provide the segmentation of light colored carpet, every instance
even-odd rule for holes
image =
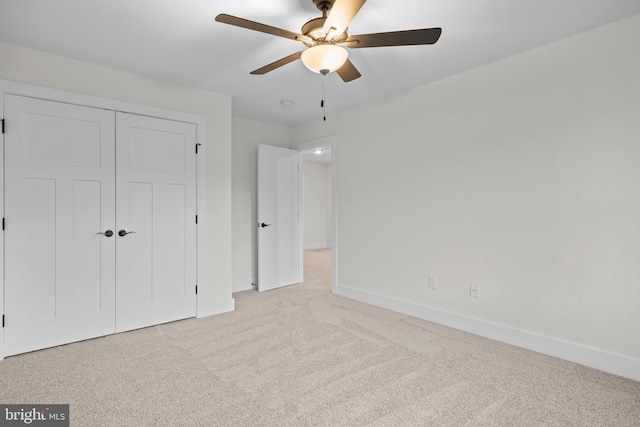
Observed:
[[[343,298],[330,294],[330,251],[320,250],[305,253],[305,283],[263,293],[248,291],[235,294],[237,311],[203,319],[191,319],[7,358],[0,363],[0,403],[70,403],[72,426],[304,426],[308,425],[421,426],[640,426],[640,383]]]

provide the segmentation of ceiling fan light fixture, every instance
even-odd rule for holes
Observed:
[[[348,52],[345,48],[331,44],[321,44],[309,48],[302,53],[301,58],[305,66],[310,70],[316,73],[326,74],[337,70],[342,67],[347,60],[348,56]]]

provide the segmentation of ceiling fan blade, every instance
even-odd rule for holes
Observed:
[[[443,29],[439,28],[432,28],[411,30],[369,34],[355,35],[349,37],[345,42],[350,48],[358,48],[377,47],[411,45],[423,45],[437,43]]]
[[[301,55],[302,55],[302,51],[300,51],[283,58],[251,72],[250,74],[255,75],[262,75],[274,70],[296,60],[300,59]]]
[[[343,66],[336,71],[337,73],[345,83],[356,79],[362,76],[360,73],[355,67],[349,59],[347,59]]]
[[[226,14],[220,14],[216,16],[215,20],[219,22],[256,31],[294,40],[299,40],[305,37],[300,34],[295,33],[290,31],[252,21]]]
[[[336,0],[331,8],[328,16],[323,26],[324,33],[329,35],[329,40],[334,35],[338,36],[344,33],[350,23],[367,0]]]

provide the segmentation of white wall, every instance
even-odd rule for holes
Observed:
[[[206,304],[213,308],[220,307],[222,311],[230,306],[231,298],[231,101],[229,96],[184,86],[157,79],[113,69],[0,42],[0,79],[41,86],[89,95],[196,114],[206,118],[206,140],[201,143],[206,144],[207,180],[207,204],[206,221],[209,225],[206,246],[208,265],[207,277],[209,283],[199,283],[199,289]]]
[[[549,342],[578,344],[577,349],[597,349],[599,355],[620,354],[640,374],[640,67],[640,15],[480,68],[476,69],[328,118],[327,122],[307,124],[293,129],[296,142],[336,134],[339,165],[338,174],[339,284],[355,294],[413,304],[414,309],[454,314],[488,325],[504,326],[514,332],[553,338]],[[469,282],[480,284],[480,298],[469,297]],[[438,289],[427,289],[427,275],[438,276]]]
[[[233,288],[234,292],[251,289],[251,283],[257,283],[257,200],[257,145],[262,144],[291,148],[291,128],[238,117],[233,117],[232,122],[232,132],[233,136],[232,151],[232,232]]]
[[[331,231],[331,172],[329,164],[316,162],[303,162],[303,187],[304,237],[304,249],[318,249],[331,247],[330,239]]]

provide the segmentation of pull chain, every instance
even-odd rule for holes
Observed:
[[[323,76],[322,79],[322,95],[321,106],[323,109],[323,121],[326,121],[326,111],[325,92],[325,88],[324,84],[325,76]]]
[[[323,108],[323,121],[326,121],[326,110],[325,89],[325,84],[324,86],[325,80],[325,76],[330,73],[328,69],[324,69],[319,71],[322,76],[322,85],[321,83],[322,91],[321,108]]]

